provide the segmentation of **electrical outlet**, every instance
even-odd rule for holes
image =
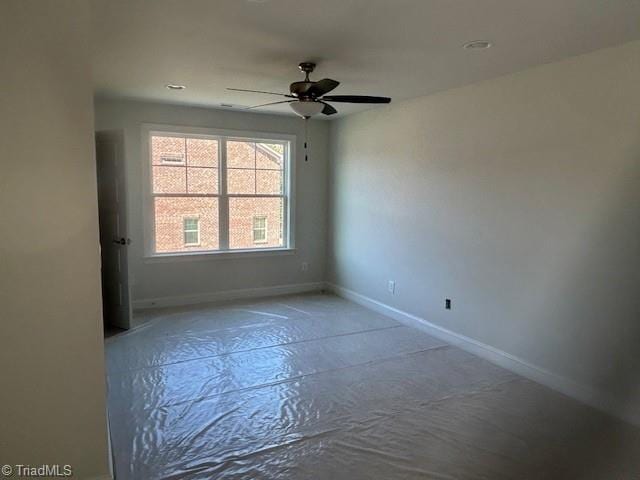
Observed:
[[[445,299],[445,309],[450,310],[451,310],[452,306],[452,302],[451,299],[447,299],[449,298]]]
[[[388,292],[392,294],[393,296],[395,293],[395,281],[393,280],[389,280],[388,283]]]
[[[301,265],[301,271],[304,272],[308,271],[308,263],[306,262],[302,262]]]

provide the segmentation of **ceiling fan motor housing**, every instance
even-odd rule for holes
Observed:
[[[309,90],[314,84],[314,82],[308,81],[300,81],[291,83],[290,88],[290,94],[300,99],[308,98],[312,98],[313,96]]]

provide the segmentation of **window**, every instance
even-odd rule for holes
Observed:
[[[264,243],[268,241],[267,236],[267,216],[265,215],[253,216],[253,243]]]
[[[184,217],[183,222],[184,246],[198,246],[200,243],[200,238],[199,217]]]
[[[185,162],[184,158],[182,155],[172,154],[164,154],[162,155],[161,156],[161,162],[164,164],[183,165]]]
[[[149,165],[150,189],[148,215],[149,255],[238,250],[279,249],[290,247],[290,154],[294,137],[277,135],[270,139],[250,134],[244,136],[232,133],[200,129],[179,129],[167,131],[149,128],[144,131],[149,137]]]

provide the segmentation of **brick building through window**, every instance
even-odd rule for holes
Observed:
[[[154,254],[224,250],[276,248],[287,247],[288,215],[288,162],[289,142],[280,140],[258,140],[231,138],[220,136],[188,135],[153,131],[150,136],[151,192],[152,200]]]

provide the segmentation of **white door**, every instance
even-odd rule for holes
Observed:
[[[96,150],[99,214],[102,273],[103,311],[104,323],[126,329],[131,327],[131,308],[128,273],[128,248],[130,241],[127,234],[126,219],[126,206],[124,160],[124,138],[122,132],[107,131],[96,133]]]

